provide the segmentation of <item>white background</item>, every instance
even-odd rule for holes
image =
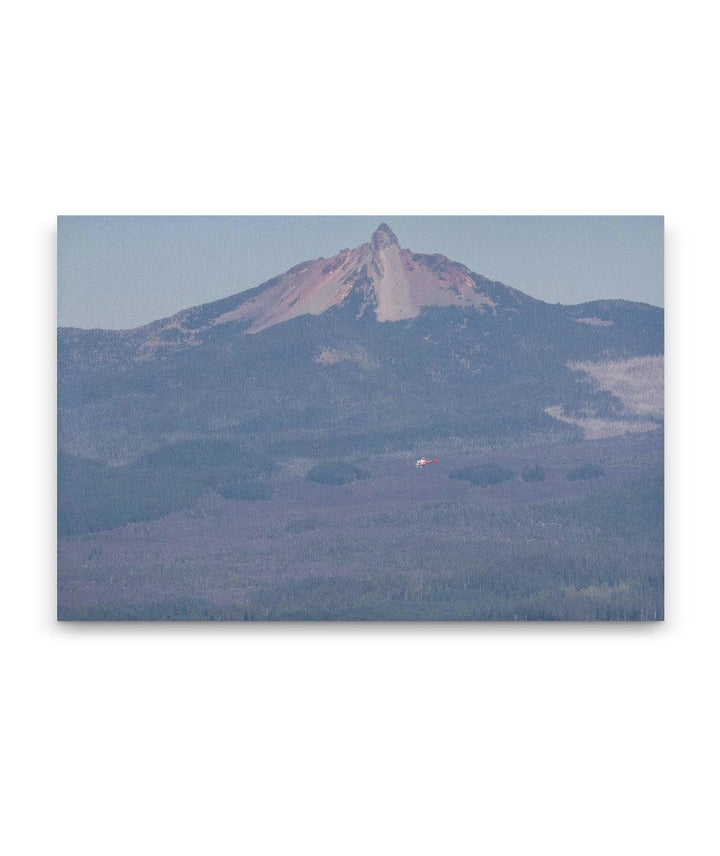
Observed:
[[[360,3],[74,2],[13,4],[4,11],[2,34],[2,310],[5,552],[2,573],[2,842],[8,854],[398,854],[664,854],[717,852],[717,651],[718,632],[717,487],[718,190],[717,28],[711,3],[616,2]],[[59,213],[379,213],[622,213],[667,215],[667,621],[650,626],[78,626],[54,622],[54,216]]]

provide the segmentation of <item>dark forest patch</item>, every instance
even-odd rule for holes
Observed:
[[[327,461],[319,464],[311,468],[306,477],[307,481],[333,485],[343,485],[361,479],[369,478],[372,475],[367,471],[355,465],[341,461]]]

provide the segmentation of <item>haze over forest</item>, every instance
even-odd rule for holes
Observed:
[[[351,619],[654,620],[663,614],[663,310],[647,303],[610,299],[570,303],[544,302],[442,255],[403,248],[390,225],[383,223],[360,245],[298,263],[260,285],[128,330],[58,329],[59,615],[65,619]],[[439,458],[437,466],[415,468],[419,457]]]

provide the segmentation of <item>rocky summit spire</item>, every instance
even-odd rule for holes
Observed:
[[[392,245],[400,246],[396,236],[387,224],[383,222],[381,223],[373,234],[371,241],[373,249],[376,251]]]

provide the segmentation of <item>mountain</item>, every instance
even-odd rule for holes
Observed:
[[[473,445],[538,436],[567,438],[648,430],[659,426],[658,412],[643,412],[640,400],[653,395],[635,359],[661,360],[663,345],[663,310],[628,301],[606,300],[572,306],[547,304],[440,255],[418,254],[402,247],[387,224],[381,224],[367,243],[331,257],[304,262],[260,286],[128,331],[58,329],[59,447],[64,454],[122,465],[160,448],[187,441],[227,440],[275,457],[323,457],[371,451],[411,450],[422,442],[460,442]],[[651,383],[657,383],[657,364],[653,364]]]
[[[483,312],[496,309],[500,301],[522,301],[523,295],[477,275],[464,266],[439,255],[420,255],[401,248],[394,234],[384,222],[376,230],[369,243],[352,250],[345,249],[329,260],[321,259],[301,264],[262,287],[250,296],[240,295],[229,304],[218,305],[221,314],[213,315],[211,323],[218,324],[239,321],[248,323],[247,332],[253,333],[278,323],[307,314],[318,315],[338,307],[352,307],[358,319],[370,314],[379,321],[396,321],[417,317],[424,306],[451,306]]]
[[[147,359],[157,352],[197,344],[205,333],[218,325],[233,323],[237,332],[251,334],[303,315],[318,315],[343,307],[354,313],[356,318],[371,317],[379,321],[396,321],[417,317],[425,306],[455,307],[483,312],[492,312],[533,302],[527,295],[474,273],[466,267],[441,255],[423,255],[401,248],[394,233],[383,222],[368,242],[355,249],[344,249],[330,259],[321,258],[301,263],[254,289],[247,290],[227,298],[185,310],[169,318],[105,339],[121,349],[125,343],[138,359]]]

